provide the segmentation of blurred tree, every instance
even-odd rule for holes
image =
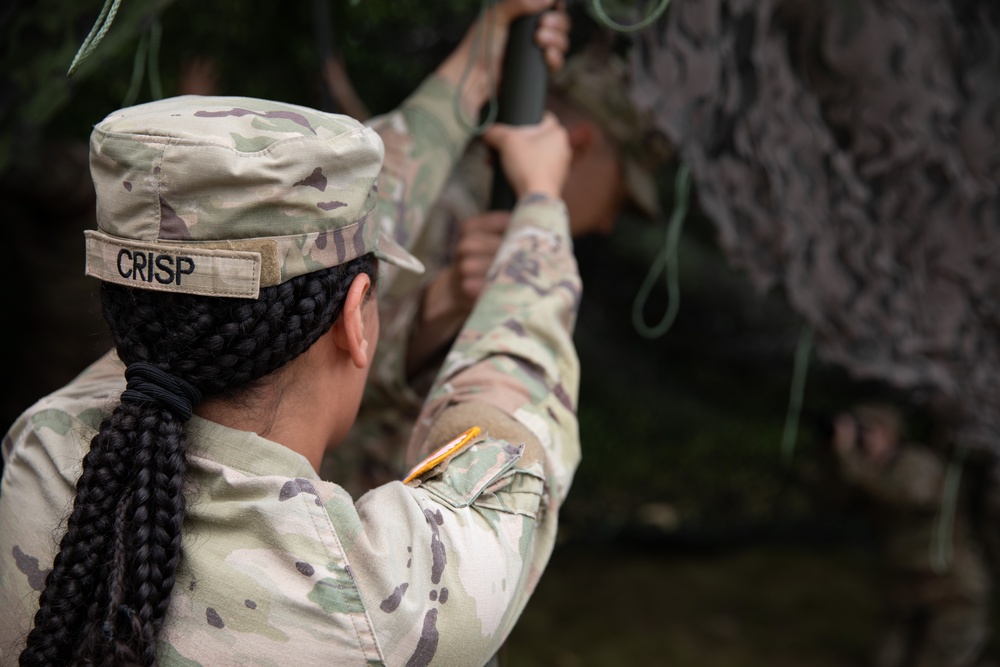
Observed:
[[[164,95],[177,94],[181,63],[196,56],[211,58],[219,64],[220,94],[268,97],[322,108],[321,53],[323,34],[343,58],[365,103],[377,114],[392,108],[450,51],[478,10],[478,0],[451,0],[443,6],[408,0],[329,0],[329,26],[319,26],[317,4],[230,0],[207,3],[188,0],[124,0],[105,38],[70,78],[66,70],[101,10],[101,1],[41,0],[12,0],[0,13],[0,174],[16,160],[30,159],[42,138],[87,138],[92,125],[122,104],[133,80],[133,65],[140,38],[157,21],[163,31],[155,54]],[[153,99],[146,74],[136,102]]]

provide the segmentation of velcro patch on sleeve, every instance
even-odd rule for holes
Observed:
[[[474,426],[469,429],[434,452],[410,470],[403,480],[404,485],[432,470],[445,461],[460,453],[480,435],[481,431],[480,427]]]

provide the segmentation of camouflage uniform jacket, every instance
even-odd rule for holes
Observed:
[[[543,200],[521,202],[490,274],[488,286],[453,347],[423,409],[410,443],[414,462],[474,423],[484,434],[410,482],[383,484],[355,502],[342,487],[322,481],[303,457],[271,441],[194,417],[189,423],[188,508],[185,521],[184,554],[161,639],[160,662],[164,665],[277,665],[281,664],[476,665],[485,663],[506,638],[543,571],[554,543],[558,508],[567,494],[580,454],[575,409],[579,370],[571,336],[581,289],[562,203]],[[65,387],[35,404],[16,422],[2,444],[6,464],[0,495],[0,664],[15,662],[72,502],[81,460],[91,438],[124,387],[122,364],[110,353]],[[380,184],[380,196],[401,201],[420,192],[402,191],[420,180],[402,176],[395,191]],[[397,130],[421,112],[386,118]],[[427,201],[437,198],[431,183]],[[452,165],[444,164],[439,184]]]

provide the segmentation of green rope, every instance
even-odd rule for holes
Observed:
[[[663,335],[672,326],[679,309],[680,296],[677,255],[682,226],[687,213],[690,188],[690,168],[685,164],[681,164],[675,180],[675,204],[669,221],[665,246],[657,256],[635,298],[632,310],[633,325],[637,332],[645,338],[654,339]],[[644,314],[645,306],[657,278],[665,266],[668,294],[668,309],[661,321],[655,326],[646,325]]]
[[[157,100],[164,98],[159,70],[159,55],[162,33],[162,28],[158,19],[154,19],[148,30],[141,35],[134,58],[130,84],[122,103],[123,107],[131,106],[136,102],[144,77],[144,71],[148,72],[151,96]]]
[[[795,354],[793,377],[781,448],[782,460],[787,466],[791,461],[798,434],[798,429],[801,409],[803,402],[805,384],[812,346],[814,331],[811,326],[806,325],[800,334]]]
[[[617,22],[609,16],[603,6],[603,0],[590,0],[590,8],[596,19],[606,27],[619,32],[632,32],[640,30],[650,25],[662,16],[670,4],[670,0],[661,0],[651,13],[639,21],[633,24],[622,24]]]
[[[134,58],[131,78],[129,87],[122,102],[122,107],[128,107],[135,103],[143,80],[143,76],[148,48],[148,36],[144,33],[140,38]]]
[[[942,502],[935,528],[934,537],[930,546],[930,559],[933,570],[937,573],[943,573],[950,569],[952,557],[952,535],[958,500],[958,495],[965,458],[967,452],[966,448],[960,446],[951,458],[947,472],[942,493]]]
[[[492,38],[495,21],[495,10],[490,13],[489,8],[496,4],[496,0],[482,0],[480,11],[473,34],[473,40],[472,51],[458,84],[456,93],[453,97],[453,111],[459,123],[474,135],[480,135],[496,120],[498,109],[498,102],[491,68],[487,67],[487,85],[490,92],[487,115],[480,123],[475,125],[467,120],[461,106],[461,95],[473,67],[482,37],[481,32],[485,29],[487,33],[484,53],[488,59],[492,49]]]
[[[67,72],[67,77],[71,76],[83,61],[93,52],[109,30],[119,8],[121,0],[106,0],[104,5],[90,32],[81,45],[71,63]]]
[[[159,68],[159,56],[162,33],[162,27],[158,18],[155,17],[149,29],[148,68],[148,72],[150,84],[150,90],[153,100],[159,100],[164,98]]]

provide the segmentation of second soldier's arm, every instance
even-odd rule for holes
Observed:
[[[569,19],[564,9],[556,7],[556,0],[501,0],[477,19],[482,25],[472,25],[456,49],[435,71],[397,110],[371,120],[368,124],[379,133],[385,146],[385,158],[378,185],[378,221],[381,229],[406,248],[411,248],[421,234],[430,209],[479,123],[480,111],[495,89],[510,23],[524,14],[544,11],[535,37],[551,69],[561,68],[569,40]],[[397,276],[396,272],[385,270],[380,293],[390,286]]]

